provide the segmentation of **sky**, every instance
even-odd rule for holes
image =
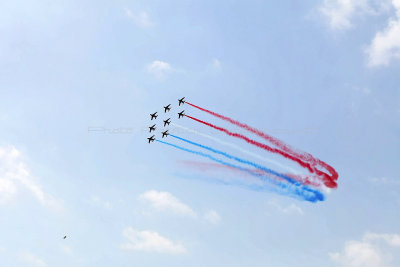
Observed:
[[[174,1],[148,0],[85,1],[5,0],[0,2],[0,260],[2,266],[238,266],[383,267],[400,266],[400,75],[400,0],[206,1],[178,0]],[[148,126],[152,125],[149,114],[158,111],[158,121],[167,118],[161,107],[171,103],[172,121],[245,148],[288,167],[301,169],[285,159],[235,140],[186,118],[178,120],[176,113],[184,108],[186,113],[228,127],[225,123],[186,105],[179,107],[177,99],[183,97],[195,104],[244,122],[317,157],[335,168],[339,175],[337,188],[324,191],[326,200],[314,203],[268,190],[255,190],[242,183],[252,181],[246,175],[210,165],[211,161],[155,142],[147,144]],[[170,132],[209,145],[215,145],[197,136],[182,133],[171,127]],[[163,140],[177,143],[169,136]],[[161,124],[155,134],[159,139]]]

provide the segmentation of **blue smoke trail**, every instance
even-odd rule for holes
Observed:
[[[312,202],[323,201],[325,196],[320,192],[304,186],[289,187],[288,185],[274,180],[269,180],[269,182],[272,182],[283,189],[289,190],[301,197],[305,200]],[[192,150],[173,144],[159,140],[154,140],[156,141],[176,148],[196,155],[202,156],[229,167],[235,168],[242,171],[246,172],[256,177],[260,177],[265,181],[265,177],[261,174],[259,174],[245,168],[232,164],[226,162],[219,159],[215,158],[208,154],[197,151]]]
[[[297,187],[294,188],[298,189],[298,187],[300,187],[307,191],[313,191],[317,192],[323,196],[319,191],[310,188],[304,185],[297,181],[296,181],[289,177],[267,168],[257,164],[250,161],[246,160],[236,157],[224,152],[199,144],[183,138],[171,134],[169,135],[173,137],[180,140],[191,144],[205,149],[215,153],[218,154],[222,155],[228,158],[254,167],[260,169],[284,179],[293,185]],[[261,175],[260,176],[265,179],[266,178]]]
[[[246,160],[236,157],[224,152],[199,144],[183,138],[170,134],[170,136],[180,140],[191,144],[205,149],[215,153],[218,154],[222,155],[230,159],[249,165],[277,176],[280,177],[284,179],[290,183],[296,185],[294,186],[299,186],[303,185],[300,182],[296,181],[289,177],[267,168],[247,160]]]

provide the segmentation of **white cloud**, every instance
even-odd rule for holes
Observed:
[[[365,266],[374,267],[380,267],[384,266],[384,259],[380,252],[377,248],[372,245],[368,243],[356,241],[348,241],[345,246],[343,254],[338,253],[334,253],[330,254],[332,260],[337,263],[341,266],[348,267],[361,267]]]
[[[29,265],[29,266],[42,267],[46,267],[48,266],[43,260],[39,258],[34,254],[29,252],[24,252],[26,253],[22,253],[19,255],[19,259],[23,262]]]
[[[268,203],[269,205],[274,207],[281,212],[285,214],[296,214],[303,215],[304,213],[304,211],[299,207],[294,204],[293,203],[286,207],[284,207],[280,205],[275,201],[269,201]]]
[[[0,204],[8,202],[17,192],[17,185],[19,185],[30,191],[35,198],[43,205],[54,210],[61,210],[62,208],[59,202],[50,195],[46,194],[43,190],[40,184],[36,182],[30,173],[26,165],[22,154],[14,147],[10,146],[8,147],[0,147]]]
[[[110,201],[106,201],[101,199],[100,197],[96,196],[92,196],[90,200],[91,203],[95,205],[100,206],[106,209],[110,210],[112,209],[112,205]]]
[[[169,63],[157,60],[156,60],[151,63],[147,65],[146,70],[153,75],[158,79],[160,79],[160,80],[166,77],[166,75],[174,71],[174,70]]]
[[[150,19],[148,14],[144,11],[137,13],[135,13],[131,10],[129,8],[125,8],[125,15],[130,19],[138,26],[144,28],[148,28],[153,26],[154,24]]]
[[[326,18],[330,27],[334,30],[345,30],[351,28],[355,19],[355,18],[370,15],[375,15],[389,12],[394,9],[396,14],[394,17],[389,18],[386,28],[377,32],[371,42],[365,50],[367,57],[367,64],[369,67],[384,66],[388,65],[393,60],[400,58],[400,0],[324,0],[319,9],[320,13]]]
[[[0,178],[0,204],[3,204],[7,202],[15,195],[17,191],[16,187],[14,183],[8,179]]]
[[[209,222],[213,224],[218,224],[221,220],[221,218],[219,214],[214,210],[209,210],[211,211],[206,212],[204,216],[204,219]]]
[[[171,194],[168,192],[160,192],[155,190],[147,191],[140,195],[139,199],[149,202],[152,207],[160,211],[170,211],[176,213],[176,214],[187,215],[194,217],[196,217],[196,214],[190,207],[183,203]]]
[[[388,245],[398,247],[400,247],[400,235],[394,234],[379,234],[375,233],[367,232],[364,236],[363,240],[368,241],[375,241],[380,240],[385,241]]]
[[[123,230],[123,236],[128,239],[128,242],[121,244],[121,249],[138,251],[153,252],[173,254],[181,254],[187,252],[186,248],[180,243],[175,243],[153,231],[139,231],[129,227]]]
[[[376,0],[324,0],[322,5],[320,6],[319,10],[323,16],[327,19],[330,27],[335,30],[345,30],[350,28],[353,26],[352,21],[354,17],[359,16],[365,14],[374,14],[379,13],[380,8],[376,7],[376,3],[380,3]]]
[[[371,43],[367,49],[366,48],[366,53],[368,57],[368,66],[372,67],[376,66],[387,65],[394,59],[400,59],[400,0],[393,0],[392,4],[396,11],[396,17],[389,19],[387,27],[384,30],[377,32]]]
[[[377,267],[392,266],[392,256],[388,250],[388,246],[395,247],[400,247],[400,236],[396,234],[379,234],[367,232],[361,241],[355,241],[351,240],[346,242],[342,253],[330,253],[331,259],[340,266],[347,267],[362,267],[366,266],[371,267]],[[378,241],[384,241],[384,246],[379,246]]]

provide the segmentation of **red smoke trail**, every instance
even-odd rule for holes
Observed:
[[[186,101],[185,103],[191,106],[208,113],[214,116],[229,122],[244,129],[253,133],[265,139],[280,148],[284,151],[304,160],[311,163],[314,167],[319,166],[324,168],[331,174],[330,179],[336,181],[338,178],[338,174],[335,169],[326,163],[314,157],[310,154],[305,152],[296,151],[292,148],[280,140],[269,135],[263,132],[248,125],[211,111],[193,104]]]
[[[336,188],[337,186],[336,179],[332,179],[329,175],[313,167],[308,163],[301,159],[299,159],[289,154],[288,153],[261,143],[251,139],[243,135],[236,133],[231,132],[224,128],[216,126],[212,124],[190,116],[185,114],[186,117],[223,132],[230,136],[242,139],[249,143],[258,147],[266,150],[270,152],[279,154],[290,160],[297,162],[301,166],[308,169],[311,173],[315,173],[318,175],[323,177],[323,181],[326,186],[330,188]]]

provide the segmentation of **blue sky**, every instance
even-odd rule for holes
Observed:
[[[400,59],[400,2],[396,0],[355,0],[261,1],[29,1],[16,0],[0,2],[0,260],[3,266],[356,266],[400,266],[400,166]],[[177,99],[183,96],[194,103],[245,122],[321,159],[334,167],[339,173],[338,188],[328,193],[325,202],[310,203],[270,192],[258,192],[236,185],[223,185],[221,179],[242,179],[229,172],[203,172],[183,166],[182,160],[208,162],[158,144],[146,144],[149,114],[172,102],[172,112],[178,112]],[[226,138],[184,118],[180,123],[222,138]],[[185,110],[198,117],[211,118],[186,106]],[[288,162],[263,152],[265,156],[291,166]],[[104,132],[91,132],[89,127],[103,127]]]

